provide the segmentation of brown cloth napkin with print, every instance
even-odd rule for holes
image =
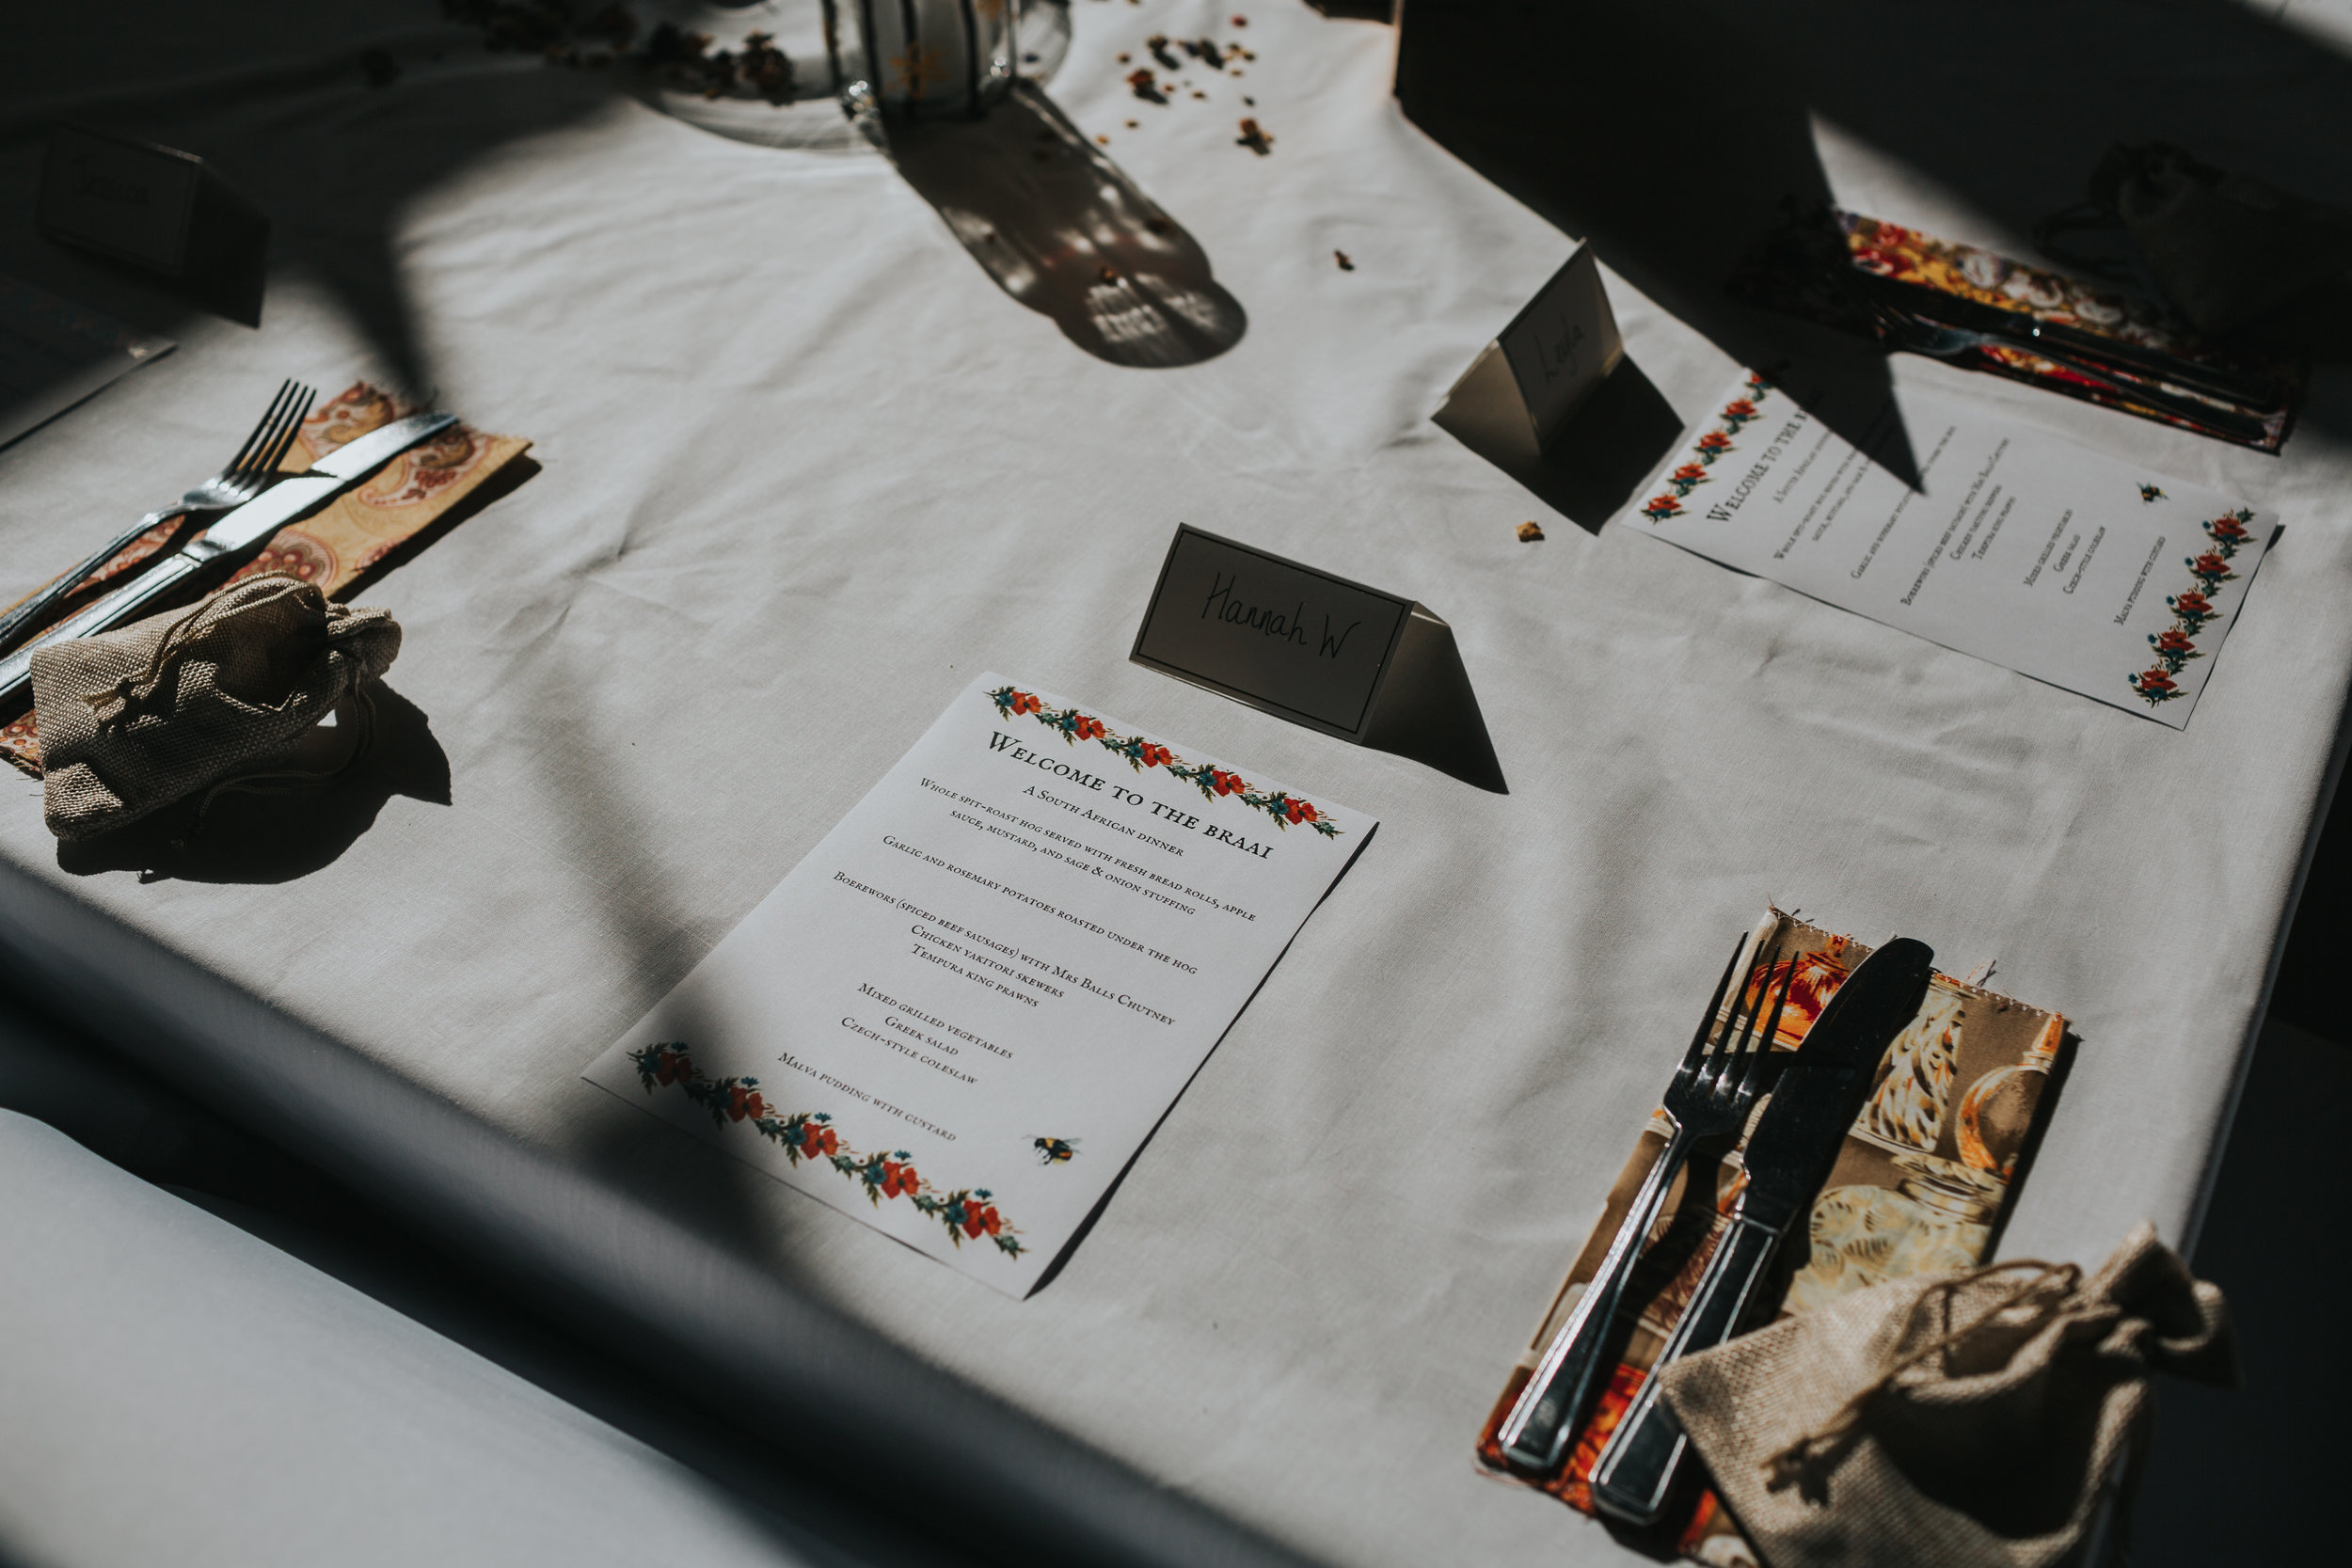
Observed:
[[[397,656],[402,632],[388,611],[330,604],[315,585],[285,573],[246,578],[199,603],[105,633],[41,647],[30,657],[30,673],[45,754],[44,816],[51,832],[67,840],[104,832],[201,791],[266,775],[290,776],[289,749],[342,702],[385,673]]]
[[[1851,1568],[1902,1561],[1927,1568],[2049,1568],[2079,1546],[2121,1463],[2142,1450],[2153,1414],[2147,1374],[2155,1369],[2216,1384],[2236,1381],[2233,1344],[2220,1291],[2197,1279],[2144,1222],[2094,1275],[2075,1266],[2016,1260],[1954,1275],[1899,1278],[1762,1328],[1667,1368],[1661,1392],[1709,1468],[1716,1490],[1770,1568]]]
[[[348,598],[500,491],[492,483],[531,448],[529,439],[483,433],[461,423],[399,455],[365,483],[340,495],[324,508],[279,531],[257,558],[243,568],[232,582],[268,574],[289,574],[317,587],[329,601]],[[287,472],[306,471],[318,458],[417,408],[361,381],[317,407],[302,424],[294,446],[280,466]],[[170,543],[178,524],[167,521],[121,552],[83,588],[60,602],[51,624],[61,621],[119,584],[126,573]],[[43,749],[36,709],[0,715],[0,759],[37,778],[42,771]]]

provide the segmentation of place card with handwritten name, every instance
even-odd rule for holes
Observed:
[[[1589,245],[1581,245],[1455,381],[1433,420],[1508,472],[1540,465],[1544,448],[1554,441],[1624,357],[1623,344],[1597,262]]]
[[[1450,626],[1418,603],[1191,527],[1180,524],[1134,644],[1132,660],[1330,736],[1421,761],[1482,788],[1502,791],[1502,777]]]
[[[249,325],[259,323],[269,234],[267,217],[199,157],[172,148],[74,126],[54,129],[46,146],[36,202],[37,223],[48,238],[182,281],[199,301]]]
[[[1820,398],[1799,399],[1762,374],[1747,373],[1726,390],[1635,512],[1631,525],[1683,547],[1936,642],[2173,727],[2185,727],[2245,602],[2279,519],[2247,501],[2085,449],[2034,427],[1988,418],[1964,402],[1907,390],[1826,420]]]
[[[1032,686],[987,673],[967,688],[875,786],[696,968],[586,1070],[587,1080],[866,1225],[1014,1296],[1026,1295],[1044,1277],[1375,828],[1375,819]]]

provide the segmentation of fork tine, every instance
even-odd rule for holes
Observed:
[[[315,394],[308,387],[298,383],[288,383],[294,392],[278,409],[275,424],[258,450],[251,455],[244,477],[251,483],[263,483],[274,473],[278,462],[297,434]]]
[[[1755,1037],[1755,1025],[1762,1009],[1772,970],[1778,960],[1782,944],[1776,940],[1771,949],[1763,955],[1753,974],[1756,992],[1749,1006],[1737,1049],[1745,1052]]]
[[[315,401],[316,391],[305,385],[298,387],[299,395],[294,405],[288,409],[282,422],[282,431],[256,465],[259,474],[264,477],[277,470],[281,460],[299,435],[301,427]]]
[[[1748,936],[1744,931],[1736,942],[1734,952],[1708,1005],[1677,1075],[1684,1078],[1697,1069],[1708,1053],[1707,1048],[1715,1027],[1718,1011],[1747,947]]]
[[[1736,1039],[1727,1024],[1718,1054],[1722,1062],[1711,1086],[1718,1095],[1736,1094],[1746,1069],[1752,1066],[1755,1026],[1764,1002],[1764,993],[1773,965],[1777,962],[1781,944],[1776,941],[1770,950],[1758,949],[1759,962],[1749,971],[1749,979],[1755,986],[1755,996],[1748,1004]],[[1748,983],[1742,983],[1740,1000],[1747,1000]]]
[[[1758,1091],[1766,1060],[1774,1054],[1772,1044],[1785,1004],[1791,989],[1797,966],[1796,956],[1792,954],[1789,968],[1784,975],[1757,1048],[1753,1053],[1739,1086],[1739,1092],[1742,1098],[1751,1098]]]
[[[282,407],[294,395],[298,383],[289,379],[283,382],[259,420],[224,470],[227,475],[233,477],[244,474],[253,455],[263,444],[276,426]]]
[[[1747,1002],[1749,988],[1756,974],[1755,960],[1764,953],[1760,942],[1749,951],[1749,963],[1741,968],[1740,980],[1732,991],[1728,1014],[1700,1078],[1701,1088],[1708,1094],[1718,1094],[1725,1087],[1726,1078],[1736,1066],[1736,1057],[1744,1045],[1742,1012],[1745,1007],[1744,1030],[1753,1030],[1755,1007]]]

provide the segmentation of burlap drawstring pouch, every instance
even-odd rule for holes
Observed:
[[[108,633],[41,647],[29,660],[45,765],[44,820],[60,839],[79,839],[119,828],[180,800],[268,778],[296,783],[332,775],[288,766],[295,743],[348,695],[365,699],[364,685],[383,675],[398,654],[402,631],[386,610],[356,610],[327,601],[318,587],[290,575],[263,575],[246,579],[188,609],[151,617]]]
[[[1796,1315],[1669,1367],[1661,1389],[1748,1539],[1771,1568],[1846,1568],[1899,1562],[1929,1568],[2048,1568],[2080,1544],[2113,1478],[2144,1448],[2153,1413],[2147,1374],[2156,1369],[2212,1383],[2234,1382],[2234,1353],[2220,1291],[2201,1280],[2142,1223],[2094,1275],[2075,1266],[2015,1260],[1961,1274],[1899,1278]]]

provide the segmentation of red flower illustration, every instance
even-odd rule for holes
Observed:
[[[1037,697],[1025,693],[1014,692],[1009,705],[1009,712],[1016,716],[1038,713],[1041,709],[1042,705]]]
[[[1296,800],[1285,800],[1284,810],[1289,823],[1295,824],[1302,822],[1312,823],[1318,816],[1317,809],[1308,802]]]
[[[1087,716],[1075,716],[1072,732],[1076,738],[1082,740],[1098,738],[1105,734],[1105,727],[1101,721]]]
[[[2202,593],[2191,590],[2167,601],[2178,613],[2185,616],[2210,617],[2214,612],[2210,602]]]
[[[2199,576],[2225,576],[2229,574],[2228,563],[2221,555],[2212,552],[2206,552],[2198,556],[2191,565],[2192,574]]]
[[[680,1042],[657,1042],[628,1053],[642,1085],[649,1094],[659,1085],[675,1085],[691,1102],[709,1113],[715,1125],[749,1120],[760,1134],[780,1146],[794,1164],[826,1159],[843,1178],[862,1184],[871,1200],[905,1198],[921,1215],[944,1225],[957,1243],[985,1234],[1001,1253],[1016,1259],[1028,1253],[1018,1229],[988,1201],[992,1194],[980,1187],[944,1196],[927,1189],[907,1150],[867,1156],[847,1148],[825,1114],[803,1111],[786,1117],[755,1088],[756,1080],[741,1076],[713,1080],[703,1075]],[[1008,689],[993,695],[1002,704],[1011,695]]]
[[[1722,432],[1710,432],[1699,437],[1696,443],[1697,448],[1703,451],[1721,451],[1728,448],[1731,444],[1730,436]]]
[[[1211,768],[1212,787],[1216,795],[1221,796],[1246,792],[1249,786],[1236,774],[1226,770]]]
[[[2175,690],[2175,684],[2169,673],[2158,666],[2142,673],[2133,682],[2142,692],[2155,692],[2169,694]]]
[[[1722,417],[1727,420],[1747,420],[1755,417],[1756,413],[1756,405],[1748,399],[1738,399],[1725,406]]]
[[[2207,529],[2209,535],[2218,541],[2233,545],[2245,542],[2249,536],[2249,531],[2241,520],[2234,515],[2226,515],[2208,524]]]
[[[1172,759],[1172,753],[1168,747],[1146,741],[1140,744],[1138,758],[1145,766],[1152,767],[1167,766]]]
[[[1673,480],[1695,483],[1706,479],[1707,471],[1703,466],[1695,464],[1686,464],[1677,467],[1672,476]]]
[[[2194,649],[2194,644],[2187,636],[2176,627],[2163,632],[2154,641],[2154,645],[2160,653],[2185,653]]]

